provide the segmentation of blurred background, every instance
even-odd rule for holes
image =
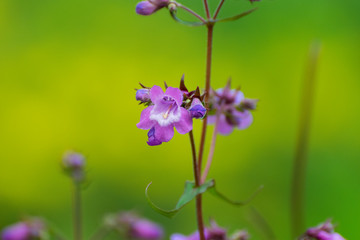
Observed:
[[[81,152],[87,157],[90,184],[84,193],[85,236],[91,236],[105,213],[121,210],[134,209],[165,226],[167,235],[177,231],[188,234],[195,230],[194,202],[190,204],[172,220],[156,214],[146,203],[143,190],[149,182],[153,181],[150,195],[156,203],[168,209],[172,208],[183,191],[184,181],[193,179],[190,147],[187,136],[176,134],[173,140],[158,147],[146,146],[147,132],[136,128],[142,108],[135,100],[135,89],[140,81],[147,86],[160,85],[165,81],[172,86],[178,86],[181,75],[185,73],[187,85],[191,88],[204,86],[206,28],[193,28],[180,25],[173,21],[165,9],[150,17],[135,15],[136,1],[114,0],[36,0],[0,0],[0,228],[28,215],[43,215],[71,237],[71,182],[61,173],[60,162],[64,152],[71,149]],[[269,223],[277,238],[283,240],[290,239],[290,195],[292,168],[296,141],[302,81],[309,47],[314,38],[322,41],[309,152],[309,160],[306,184],[306,226],[313,226],[331,217],[338,226],[337,230],[349,239],[360,239],[358,228],[360,217],[360,148],[359,134],[360,70],[360,2],[353,0],[302,0],[265,0],[255,4],[260,9],[239,21],[216,25],[215,29],[213,73],[213,88],[223,87],[229,77],[233,77],[233,86],[240,86],[247,97],[260,99],[258,109],[254,114],[254,124],[246,131],[236,131],[228,137],[219,136],[210,177],[215,178],[219,189],[232,199],[244,199],[263,183],[265,187],[252,203]],[[249,217],[249,207],[235,208],[206,193],[204,200],[205,220],[213,216],[220,225],[232,230],[240,228],[248,229],[254,239],[264,239]],[[227,0],[220,16],[232,15],[251,8],[246,0]],[[203,14],[201,0],[184,0],[180,1]],[[195,134],[198,140],[200,120],[195,123]],[[210,4],[215,7],[218,1],[210,0]]]

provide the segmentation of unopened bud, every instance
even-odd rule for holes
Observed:
[[[2,231],[1,235],[1,239],[4,240],[27,240],[32,239],[36,240],[45,239],[47,235],[46,232],[46,227],[44,223],[41,219],[37,218],[32,218],[30,219],[16,223],[7,227]]]
[[[176,12],[177,11],[177,7],[175,3],[170,3],[168,6],[169,11],[172,12]]]
[[[190,114],[192,118],[201,119],[205,117],[207,111],[203,104],[202,103],[198,98],[194,98],[189,109]]]
[[[150,89],[144,88],[142,89],[138,89],[136,93],[136,100],[141,101],[143,103],[149,102],[151,101],[150,96]]]
[[[65,171],[74,181],[79,182],[83,181],[85,177],[84,166],[85,168],[85,160],[84,156],[78,153],[74,152],[67,152],[64,156],[62,164]]]

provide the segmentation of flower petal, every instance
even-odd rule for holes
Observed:
[[[160,100],[164,95],[164,93],[161,87],[160,87],[156,85],[154,85],[150,90],[150,96],[151,100],[154,104]]]
[[[215,124],[216,119],[216,115],[208,115],[207,118],[207,123],[212,125]]]
[[[180,108],[181,112],[181,114],[180,121],[176,122],[174,125],[177,131],[181,134],[185,134],[192,130],[192,119],[190,113],[184,108]]]
[[[139,129],[143,129],[146,130],[152,128],[154,124],[154,121],[152,120],[150,120],[150,113],[153,108],[153,106],[150,106],[146,108],[142,111],[140,118],[140,122],[136,125]]]
[[[170,240],[188,240],[188,237],[182,234],[175,233],[176,234],[172,234],[170,237]]]
[[[217,130],[220,134],[225,135],[229,135],[233,130],[233,126],[232,126],[228,123],[224,114],[221,114],[217,127]]]
[[[165,95],[171,96],[176,102],[179,107],[182,105],[183,97],[183,95],[180,89],[171,87],[168,87],[165,93]]]
[[[155,127],[155,133],[154,135],[156,139],[162,142],[169,142],[172,138],[174,135],[174,129],[172,125],[166,126],[161,126],[158,124],[157,124],[153,127]]]
[[[246,111],[242,112],[238,111],[235,111],[233,114],[240,120],[238,125],[236,126],[240,129],[245,129],[249,127],[252,123],[253,121],[253,117],[250,111]]]

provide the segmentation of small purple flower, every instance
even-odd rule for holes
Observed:
[[[144,88],[142,89],[138,89],[136,93],[136,100],[142,102],[142,103],[146,103],[151,101],[150,96],[150,89]]]
[[[141,15],[146,15],[144,16],[150,15],[154,13],[160,9],[167,6],[169,4],[169,0],[148,0],[146,1],[142,1],[137,4],[136,9],[136,13],[137,13]]]
[[[131,226],[131,234],[134,238],[138,239],[151,240],[163,239],[163,232],[162,228],[158,225],[154,223],[147,220],[141,219],[139,220],[134,222]]]
[[[13,225],[9,226],[2,231],[1,238],[3,240],[25,240],[29,239],[30,234],[30,230],[27,224],[23,223],[24,222],[20,222]]]
[[[133,212],[120,212],[120,213],[107,216],[106,220],[106,224],[110,229],[114,229],[123,234],[129,239],[148,240],[159,240],[163,238],[164,233],[162,227],[155,223],[143,218],[141,218]]]
[[[226,240],[227,238],[227,234],[226,230],[220,227],[213,221],[211,223],[211,227],[208,227],[204,229],[205,240]],[[188,236],[186,236],[182,234],[177,233],[173,234],[170,236],[170,240],[200,240],[199,232],[197,231]]]
[[[312,238],[318,240],[344,240],[346,239],[339,234],[339,233],[334,232],[334,226],[330,223],[332,222],[328,221],[316,227],[309,228],[306,232],[301,239],[307,239]]]
[[[158,145],[163,142],[167,142],[171,140],[174,134],[174,126],[180,134],[185,134],[192,130],[192,119],[188,110],[182,107],[183,96],[181,91],[178,88],[168,87],[165,93],[163,91],[160,86],[153,86],[150,91],[150,98],[153,105],[149,106],[143,110],[140,117],[140,121],[137,125],[138,128],[146,130],[150,130],[148,134],[149,139],[148,144],[151,145]]]
[[[44,223],[41,219],[37,218],[31,218],[24,221],[16,223],[12,225],[7,227],[2,231],[1,236],[1,240],[20,240],[39,239],[43,239],[43,236],[46,228]]]
[[[202,102],[198,98],[194,98],[189,109],[191,117],[194,118],[199,119],[203,119],[205,116],[207,111]]]
[[[244,94],[240,91],[230,89],[228,85],[226,88],[217,90],[212,92],[211,97],[211,101],[212,109],[210,110],[215,110],[216,114],[208,116],[208,124],[215,124],[217,121],[217,130],[220,134],[224,135],[228,135],[232,132],[234,128],[242,129],[246,129],[252,124],[253,120],[252,113],[248,110],[251,110],[256,107],[254,100],[245,99]]]
[[[69,151],[70,152],[65,153],[62,163],[65,171],[73,180],[79,182],[83,180],[84,180],[85,174],[84,170],[85,164],[85,160],[84,156],[78,153]]]

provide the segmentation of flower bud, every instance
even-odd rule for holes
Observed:
[[[155,128],[153,127],[149,130],[148,135],[148,142],[147,142],[149,146],[156,146],[161,144],[163,143],[159,140],[155,138]]]
[[[75,182],[80,182],[84,180],[85,176],[84,168],[85,166],[85,160],[84,156],[78,153],[74,152],[67,152],[64,157],[63,160],[62,164],[65,171]]]
[[[192,118],[201,119],[205,116],[207,111],[203,104],[202,103],[198,98],[194,98],[189,109],[188,109]]]
[[[149,102],[151,101],[150,96],[150,89],[144,88],[142,89],[138,89],[136,93],[136,100],[141,101],[143,103]]]
[[[144,15],[145,16],[150,15],[157,11],[159,8],[158,6],[148,1],[142,1],[138,3],[136,7],[136,13],[140,15]]]
[[[176,12],[177,11],[177,7],[175,3],[170,3],[168,6],[169,11],[172,12]]]
[[[241,230],[236,232],[232,235],[231,240],[247,240],[249,239],[249,235],[247,231]]]

